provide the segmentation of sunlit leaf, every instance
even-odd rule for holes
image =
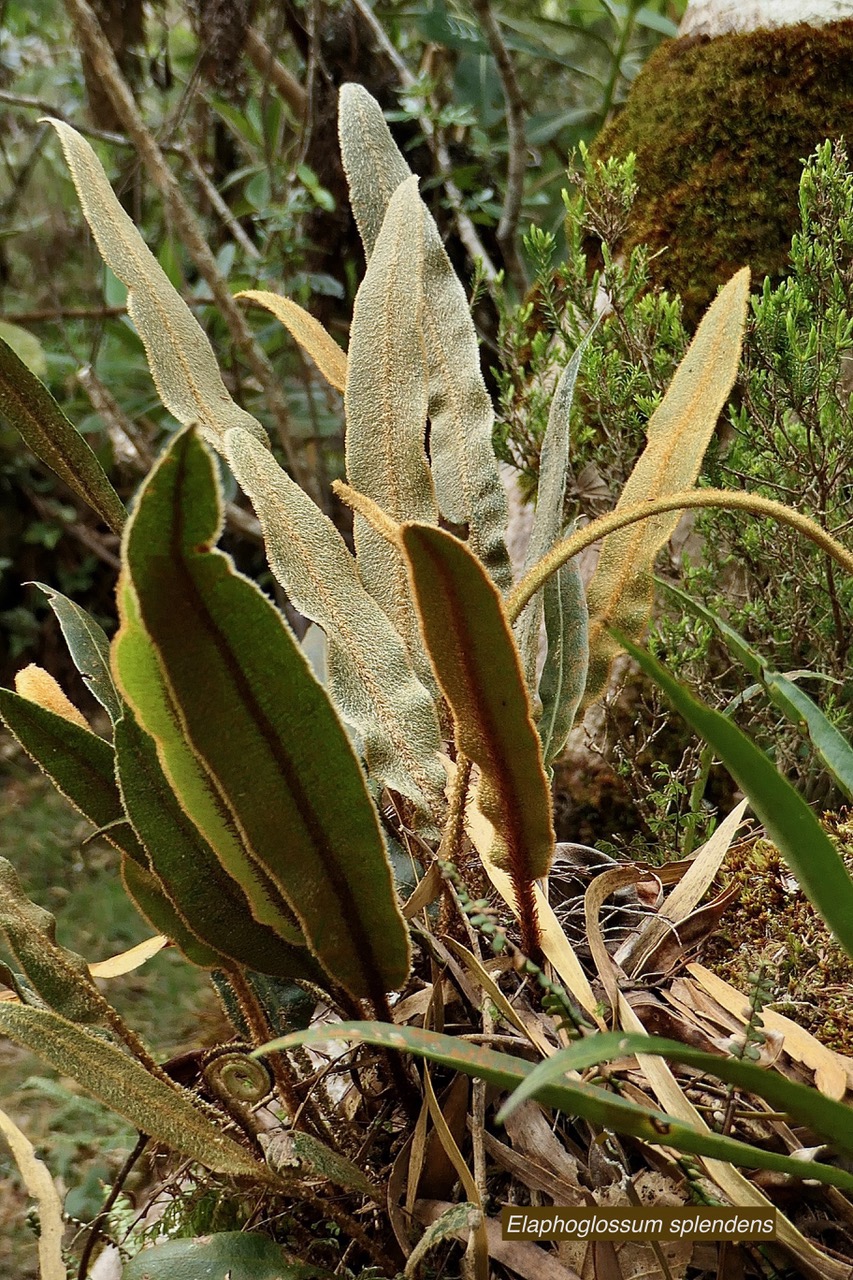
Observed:
[[[257,972],[320,980],[320,972],[305,946],[294,946],[281,939],[275,930],[254,920],[247,897],[235,880],[229,876],[172,791],[160,767],[155,743],[127,712],[114,728],[117,775],[126,811],[148,853],[150,868],[186,926],[203,942],[222,954],[224,968],[226,957]]]
[[[720,1056],[698,1050],[679,1042],[644,1035],[613,1032],[585,1038],[536,1065],[499,1113],[498,1120],[503,1119],[528,1098],[542,1096],[543,1088],[560,1081],[567,1072],[582,1071],[591,1066],[636,1054],[664,1057],[668,1062],[683,1064],[764,1098],[776,1109],[788,1113],[792,1118],[847,1152],[853,1152],[853,1111],[843,1104],[826,1097],[817,1090],[787,1079],[784,1075],[735,1056]]]
[[[647,444],[621,494],[615,511],[689,489],[695,483],[710,439],[737,372],[749,290],[749,269],[743,268],[724,286],[706,313],[662,401],[647,424]],[[619,650],[610,629],[616,628],[635,641],[641,637],[651,614],[653,599],[653,572],[655,558],[675,529],[681,514],[676,511],[642,520],[605,537],[598,565],[587,592],[590,616],[590,667],[583,703],[587,706],[604,692],[612,660]]]
[[[57,131],[83,211],[102,256],[113,273],[128,288],[127,307],[144,346],[157,391],[165,407],[183,424],[197,423],[208,440],[218,445],[228,428],[241,427],[266,442],[266,432],[252,416],[237,405],[227,391],[207,337],[120,204],[92,147],[78,132],[63,122],[53,119],[49,121]]]

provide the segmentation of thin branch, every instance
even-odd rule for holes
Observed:
[[[302,120],[306,113],[307,96],[304,88],[279,60],[256,28],[250,26],[246,29],[244,50],[255,68],[265,79],[269,80],[285,103],[290,107],[297,119]]]
[[[524,101],[513,63],[498,24],[491,10],[489,0],[472,0],[474,10],[485,35],[497,67],[507,111],[508,164],[506,194],[502,213],[497,230],[497,237],[510,278],[520,297],[526,292],[528,282],[516,239],[522,203],[527,156]]]
[[[319,499],[315,478],[307,468],[297,446],[287,404],[274,369],[249,327],[244,314],[234,300],[205,239],[197,217],[183,195],[153,135],[146,125],[95,14],[87,0],[64,0],[82,47],[102,81],[117,114],[134,145],[151,181],[160,193],[175,231],[208,287],[237,348],[261,385],[270,411],[275,421],[287,462],[297,482],[315,499]]]

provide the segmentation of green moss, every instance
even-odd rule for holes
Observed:
[[[592,151],[597,158],[636,152],[639,192],[623,248],[646,242],[652,251],[666,250],[652,262],[656,283],[682,295],[687,319],[694,322],[722,283],[746,263],[759,281],[766,274],[777,280],[786,267],[791,238],[798,225],[798,189],[803,161],[823,139],[841,137],[853,121],[853,19],[816,29],[803,24],[772,31],[670,41],[657,50],[638,77],[622,112],[599,136]]]

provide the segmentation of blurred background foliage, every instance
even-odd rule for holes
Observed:
[[[473,277],[472,249],[508,276],[510,297],[518,297],[536,272],[520,238],[532,222],[561,237],[567,158],[578,143],[593,137],[623,98],[644,61],[664,37],[673,35],[684,4],[507,0],[499,6],[461,0],[368,5],[367,0],[192,0],[144,5],[137,0],[98,0],[94,8],[130,90],[198,219],[229,289],[267,287],[294,297],[321,317],[343,345],[363,257],[346,202],[336,140],[336,89],[346,80],[362,81],[381,101],[433,207],[464,280]],[[129,214],[211,335],[234,396],[268,423],[261,390],[235,352],[227,328],[128,139],[102,80],[77,50],[71,10],[57,0],[5,1],[0,15],[0,332],[48,385],[71,420],[83,431],[124,498],[129,498],[173,423],[157,401],[138,338],[124,313],[124,289],[103,266],[84,224],[52,131],[39,119],[47,114],[67,119],[92,139]],[[31,580],[47,581],[110,623],[117,550],[113,540],[0,421],[0,678],[34,658],[71,681],[73,696],[86,696],[67,667],[53,618]],[[271,318],[255,311],[249,321],[281,380],[297,442],[325,497],[341,463],[341,407]],[[493,22],[514,71],[524,173],[508,235],[499,236],[501,216],[511,203],[512,104],[487,30]],[[250,523],[232,511],[230,547],[244,568],[263,576],[263,560]],[[498,318],[487,292],[477,308],[489,366],[496,365]]]

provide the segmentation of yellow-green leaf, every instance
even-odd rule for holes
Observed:
[[[411,176],[394,193],[356,299],[350,336],[346,398],[346,466],[350,485],[377,503],[397,523],[408,520],[437,525],[438,508],[425,448],[428,396],[427,372],[423,342],[423,233],[424,207],[417,190],[417,180]],[[398,549],[377,533],[363,517],[355,515],[355,541],[358,571],[365,586],[383,608],[403,638],[419,676],[432,679],[423,651],[409,588],[406,567]]]
[[[710,439],[737,372],[749,290],[749,269],[742,269],[724,286],[704,317],[662,401],[648,423],[648,444],[635,466],[620,497],[616,510],[684,491],[695,483]],[[590,618],[590,665],[583,705],[588,705],[604,692],[611,662],[620,649],[607,628],[615,627],[635,641],[641,637],[650,616],[653,602],[653,574],[655,557],[676,528],[681,513],[676,511],[640,521],[605,537],[598,565],[588,590]]]
[[[408,560],[424,640],[438,680],[455,718],[457,748],[480,768],[477,805],[496,831],[492,859],[512,876],[526,948],[536,949],[538,938],[533,892],[533,881],[548,874],[554,847],[550,792],[543,765],[540,741],[533,722],[518,652],[498,592],[481,565],[462,542],[442,530],[410,523],[401,526],[401,540]]]
[[[121,206],[91,145],[66,123],[54,119],[49,121],[58,133],[82,209],[105,263],[128,289],[128,311],[143,343],[154,382],[163,404],[183,424],[197,423],[207,439],[217,446],[228,428],[241,427],[266,443],[266,433],[257,420],[236,404],[224,386],[221,373],[206,335]]]
[[[502,591],[511,585],[511,571],[504,541],[507,518],[507,503],[492,445],[493,409],[481,373],[477,338],[465,293],[449,259],[432,215],[424,210],[424,332],[429,374],[430,460],[440,511],[449,522],[467,527],[469,544]],[[378,102],[360,85],[347,84],[341,88],[339,108],[339,135],[352,208],[369,259],[372,255],[393,193],[412,173],[393,140]]]
[[[275,884],[297,918],[308,944],[326,971],[353,994],[384,1002],[384,993],[405,981],[409,967],[408,935],[394,893],[391,871],[376,814],[349,739],[283,618],[252,581],[236,573],[228,557],[212,548],[224,518],[213,458],[192,431],[177,435],[144,484],[128,526],[123,555],[138,603],[140,623],[151,642],[185,734],[239,830],[250,857]],[[256,915],[259,903],[246,889]]]
[[[310,313],[289,298],[262,290],[244,290],[234,296],[256,303],[265,308],[274,315],[312,359],[331,386],[341,392],[345,391],[347,374],[347,356],[325,329]]]
[[[251,903],[257,921],[276,930],[280,937],[297,946],[305,940],[274,884],[247,852],[238,825],[187,737],[175,701],[165,679],[155,647],[139,616],[139,603],[129,575],[125,569],[119,584],[118,596],[121,625],[113,641],[112,658],[117,683],[140,725],[156,744],[159,763],[176,797],[206,842],[213,849],[227,873],[239,884]]]
[[[438,757],[442,742],[433,698],[416,676],[403,642],[386,615],[363,587],[352,556],[334,526],[263,448],[243,432],[235,431],[226,438],[230,461],[239,482],[251,500],[263,529],[270,567],[296,607],[322,629],[327,637],[328,692],[344,720],[358,733],[369,772],[376,781],[412,799],[424,812],[436,814],[442,810],[445,779]]]
[[[254,920],[246,895],[234,879],[228,875],[170,787],[160,765],[154,740],[137,724],[129,710],[115,726],[115,744],[117,775],[126,811],[148,853],[150,868],[187,927],[203,942],[236,963],[266,974],[321,980],[321,972],[303,943],[297,947],[281,939],[275,930]]]
[[[190,1094],[152,1075],[146,1068],[103,1036],[80,1028],[52,1011],[8,1003],[0,1003],[0,1032],[37,1055],[56,1070],[78,1082],[85,1091],[152,1138],[216,1172],[265,1180],[265,1168],[214,1123],[194,1105]]]

